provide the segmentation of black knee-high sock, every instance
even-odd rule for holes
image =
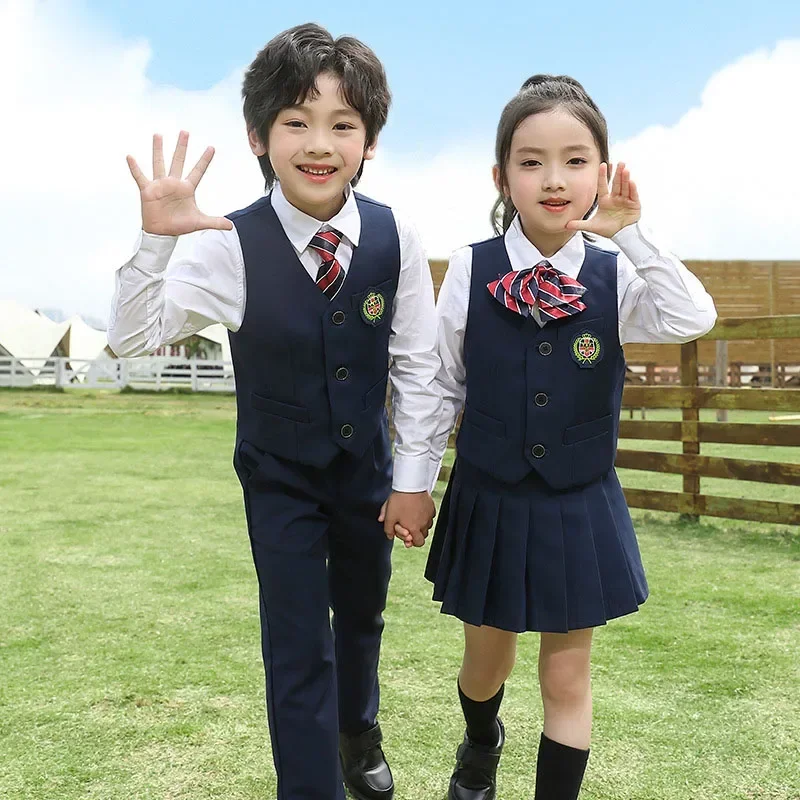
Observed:
[[[580,790],[590,750],[581,750],[554,741],[541,734],[537,765],[535,800],[577,800]]]
[[[468,736],[475,743],[492,747],[497,744],[499,736],[499,728],[497,722],[497,718],[504,692],[504,683],[493,697],[485,701],[474,701],[464,694],[459,683],[458,692],[467,727]]]

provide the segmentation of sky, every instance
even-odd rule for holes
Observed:
[[[263,190],[259,169],[246,144],[239,94],[243,70],[269,38],[290,25],[316,20],[336,35],[353,34],[372,46],[385,65],[395,100],[374,161],[368,164],[360,190],[396,207],[416,223],[430,256],[446,258],[453,249],[489,235],[488,214],[494,195],[490,177],[495,130],[501,109],[526,77],[537,72],[564,73],[580,79],[608,119],[614,160],[625,159],[641,188],[644,221],[666,245],[683,258],[799,259],[797,190],[800,185],[800,3],[780,0],[653,4],[637,2],[439,2],[365,3],[361,0],[294,3],[187,0],[0,0],[0,250],[0,296],[32,307],[59,308],[105,320],[113,290],[113,273],[130,255],[139,224],[138,192],[124,161],[128,153],[149,164],[152,132],[162,132],[168,149],[182,127],[192,133],[189,161],[212,143],[218,153],[197,194],[202,210],[219,215],[250,204]]]

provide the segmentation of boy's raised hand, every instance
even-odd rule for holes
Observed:
[[[132,175],[140,190],[143,229],[146,233],[176,236],[207,229],[230,230],[234,225],[225,217],[211,217],[198,210],[195,199],[195,191],[214,155],[214,148],[208,147],[186,178],[182,177],[189,136],[187,132],[181,130],[172,160],[169,173],[165,172],[162,137],[156,133],[153,138],[153,180],[148,180],[132,156],[127,156],[127,162]]]
[[[414,546],[419,547],[423,546],[436,513],[434,504],[429,492],[399,492],[393,491],[383,506],[378,520],[383,523],[386,536],[390,539],[396,537],[402,540],[407,548]]]
[[[621,162],[617,165],[610,190],[608,183],[609,166],[605,163],[600,164],[598,179],[598,206],[596,212],[587,220],[573,220],[566,224],[566,229],[593,233],[606,238],[614,236],[623,228],[639,221],[641,217],[641,205],[637,188],[625,164]]]

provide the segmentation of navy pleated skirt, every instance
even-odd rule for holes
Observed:
[[[591,484],[561,491],[552,489],[534,472],[517,484],[507,484],[491,477],[462,459],[457,459],[439,513],[426,569],[426,578],[434,584],[433,599],[442,603],[441,611],[476,626],[486,625],[510,631],[564,632],[606,624],[608,620],[635,612],[648,596],[648,588],[630,515],[614,468]]]

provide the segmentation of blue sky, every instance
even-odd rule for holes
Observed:
[[[489,235],[488,213],[496,194],[490,179],[494,133],[500,111],[524,79],[535,72],[568,73],[581,80],[609,119],[613,161],[627,161],[643,198],[643,219],[665,245],[684,259],[800,259],[796,200],[800,179],[800,159],[793,158],[800,122],[800,1],[654,2],[464,3],[406,0],[397,3],[236,0],[224,4],[190,0],[0,0],[0,152],[15,154],[4,163],[0,210],[2,297],[33,307],[59,307],[104,318],[112,295],[114,272],[128,257],[140,225],[139,194],[124,162],[127,152],[148,165],[153,131],[162,133],[169,149],[181,127],[191,131],[190,162],[210,143],[218,152],[197,194],[201,209],[216,216],[250,204],[264,189],[260,173],[246,143],[239,91],[242,70],[269,38],[288,26],[315,19],[336,34],[351,33],[371,45],[385,64],[396,99],[375,160],[369,163],[360,188],[414,220],[430,257],[446,258],[454,249]],[[43,186],[46,190],[47,234],[42,236]]]
[[[800,35],[800,2],[786,0],[648,3],[644,2],[451,2],[408,0],[393,4],[353,0],[299,3],[240,0],[224,3],[201,0],[85,0],[84,12],[122,38],[143,37],[154,49],[147,75],[154,81],[189,90],[205,90],[235,69],[244,66],[270,37],[288,26],[315,20],[336,34],[353,33],[373,47],[386,66],[395,100],[383,141],[397,151],[444,147],[455,132],[461,140],[491,136],[501,107],[525,77],[536,72],[565,72],[582,81],[608,118],[613,140],[626,138],[652,124],[670,125],[697,102],[708,76],[745,53]]]

